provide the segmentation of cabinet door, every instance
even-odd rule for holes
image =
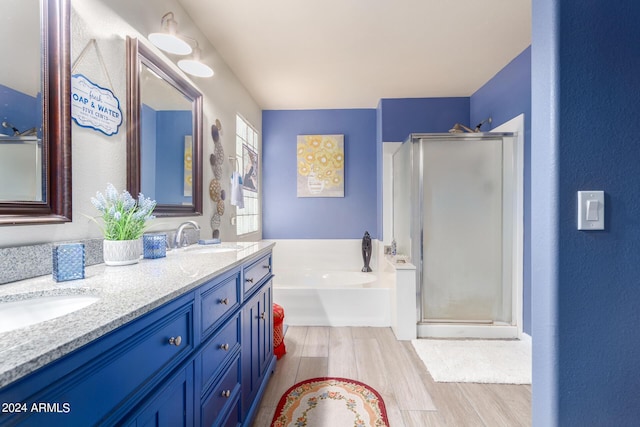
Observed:
[[[273,355],[273,320],[272,297],[272,283],[270,280],[259,293],[259,308],[260,314],[257,327],[259,336],[258,340],[259,352],[259,356],[258,360],[259,366],[259,384],[264,375]]]
[[[273,325],[272,302],[272,288],[270,280],[247,302],[243,309],[242,342],[242,393],[243,401],[242,411],[245,416],[256,397],[264,376],[273,356],[273,341],[272,337]]]
[[[256,385],[258,378],[259,365],[258,361],[259,337],[258,329],[260,312],[259,298],[260,294],[257,294],[246,303],[242,312],[242,335],[241,339],[242,351],[241,355],[242,363],[242,411],[246,414],[257,391]]]
[[[139,427],[164,427],[193,426],[193,365],[191,362],[186,368],[180,371],[164,386],[151,398],[142,411],[129,425]]]

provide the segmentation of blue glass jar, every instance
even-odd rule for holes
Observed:
[[[159,233],[155,234],[143,234],[143,254],[144,258],[149,259],[153,259],[165,257],[166,255],[167,237],[165,233]]]
[[[83,243],[69,243],[67,244],[61,244],[54,247],[52,252],[53,256],[52,263],[52,273],[54,280],[58,282],[71,280],[82,279],[85,277],[85,248]]]

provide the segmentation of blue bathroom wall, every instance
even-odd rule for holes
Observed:
[[[348,239],[361,238],[366,230],[377,239],[376,227],[377,207],[376,109],[338,109],[334,110],[265,110],[262,117],[263,201],[263,238],[268,239]],[[309,134],[343,134],[345,151],[345,198],[297,198],[297,191],[297,136]]]
[[[42,119],[42,113],[41,100],[40,96],[34,97],[0,84],[0,123],[7,121],[21,132],[23,132],[36,126],[40,134]],[[0,133],[7,135],[13,135],[13,131],[4,127],[0,127]]]
[[[156,200],[156,128],[157,118],[156,111],[145,104],[142,104],[141,113],[141,158],[144,159],[141,163],[141,191],[145,196]]]
[[[192,203],[192,196],[184,197],[184,136],[192,134],[193,124],[191,111],[168,111],[157,111],[156,133],[156,200],[162,204],[173,204]]]
[[[524,162],[524,232],[523,301],[523,329],[525,333],[531,334],[531,261],[530,253],[531,235],[531,88],[531,47],[528,47],[470,97],[470,124],[474,126],[491,116],[492,124],[486,123],[480,128],[484,131],[488,131],[502,124],[523,113],[525,121]]]
[[[380,99],[379,106],[382,121],[381,126],[382,142],[404,142],[410,133],[446,133],[456,123],[468,124],[470,100],[468,97],[450,97],[448,98],[414,98]]]
[[[640,145],[635,124],[640,116],[640,92],[638,42],[640,38],[640,2],[626,2],[562,0],[538,0],[533,2],[532,63],[532,174],[531,203],[532,257],[533,401],[533,426],[637,426],[640,419],[640,380],[640,342],[637,331],[640,320],[640,200],[637,189],[640,182]],[[605,231],[577,231],[577,195],[578,190],[605,190]]]
[[[510,120],[521,113],[525,113],[525,137],[530,138],[531,120],[531,46],[529,46],[502,69],[491,79],[475,92],[470,98],[470,124],[474,126],[488,118],[492,117],[492,124],[486,123],[482,125],[481,130],[488,131]]]

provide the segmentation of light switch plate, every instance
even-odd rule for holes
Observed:
[[[605,221],[604,214],[604,191],[578,191],[578,230],[604,230]],[[588,210],[587,208],[590,203],[593,206],[593,202],[597,203],[597,212],[591,212],[592,217],[594,215],[598,218],[594,220],[588,220],[587,217]]]

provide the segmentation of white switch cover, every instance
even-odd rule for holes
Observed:
[[[604,230],[604,191],[578,191],[578,230]]]

